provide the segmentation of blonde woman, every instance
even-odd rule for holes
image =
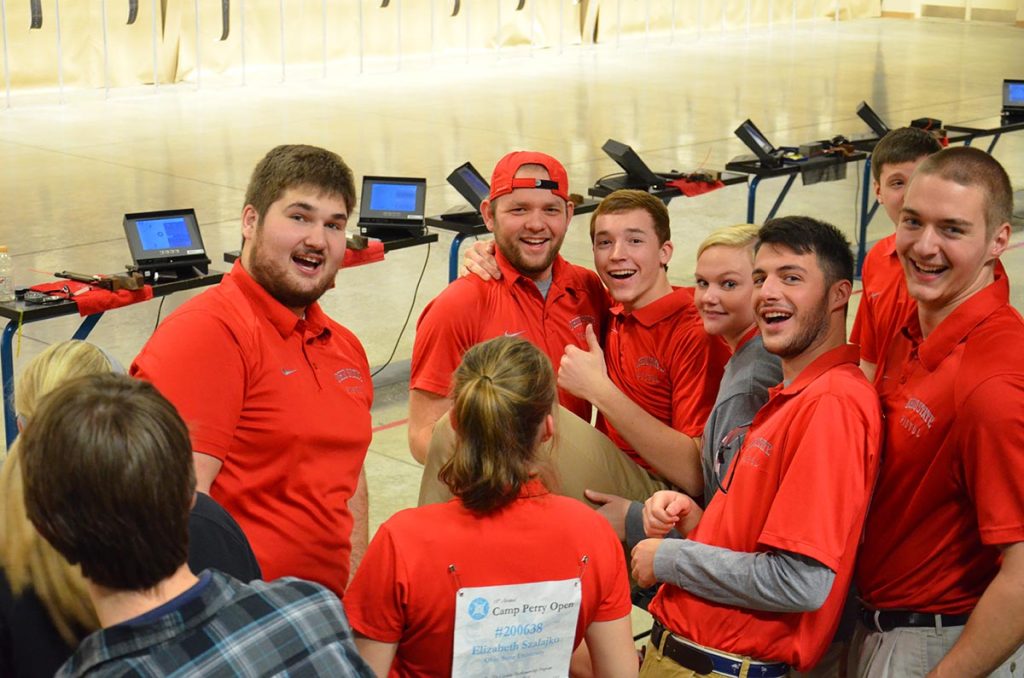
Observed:
[[[27,518],[23,501],[20,450],[16,440],[0,470],[0,676],[23,678],[53,675],[82,639],[99,626],[78,567],[68,564],[36,531]],[[55,344],[36,357],[25,369],[18,383],[15,402],[19,427],[32,418],[44,396],[68,380],[87,375],[124,371],[119,363],[95,345],[80,341],[72,340]],[[206,567],[216,567],[246,582],[260,577],[260,571],[243,532],[224,510],[206,495],[198,495],[190,516],[189,562],[197,572]]]
[[[539,349],[522,339],[499,337],[470,348],[455,373],[451,417],[457,440],[454,453],[439,473],[455,499],[397,513],[378,530],[345,597],[345,605],[362,655],[379,676],[450,676],[568,674],[571,651],[585,638],[596,677],[636,677],[637,659],[630,633],[630,603],[621,546],[607,523],[580,501],[551,494],[543,480],[548,461],[539,450],[554,435],[555,377],[549,361]]]

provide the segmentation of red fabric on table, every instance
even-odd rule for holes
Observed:
[[[666,187],[676,188],[681,191],[684,196],[693,197],[719,189],[726,185],[721,181],[710,182],[698,181],[693,181],[683,178],[666,182]]]
[[[373,239],[369,239],[368,245],[365,249],[357,250],[350,247],[346,249],[342,263],[342,267],[346,268],[385,260],[384,259],[384,245],[381,240]]]
[[[133,291],[127,290],[112,291],[95,287],[86,283],[69,280],[60,280],[52,282],[35,285],[29,289],[44,293],[70,293],[70,299],[76,302],[81,316],[93,315],[108,310],[152,299],[154,295],[151,285],[145,285],[142,289]]]

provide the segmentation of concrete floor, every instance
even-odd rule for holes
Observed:
[[[485,174],[507,150],[546,150],[566,163],[574,192],[582,193],[599,177],[617,169],[599,148],[609,136],[632,145],[654,170],[717,168],[746,150],[731,131],[750,116],[777,145],[869,131],[853,111],[865,99],[893,126],[927,115],[952,123],[993,126],[1000,110],[1002,78],[1024,78],[1024,31],[1006,26],[879,19],[837,23],[815,22],[755,31],[630,41],[604,46],[482,54],[472,61],[403,62],[401,72],[378,62],[365,73],[260,86],[181,86],[114,92],[108,101],[91,92],[67,92],[65,105],[16,102],[0,114],[0,242],[11,247],[19,287],[52,279],[52,271],[116,272],[130,260],[121,225],[123,213],[194,206],[215,266],[224,250],[237,249],[243,193],[253,164],[274,144],[305,142],[339,151],[357,173],[428,177],[428,215],[459,206],[462,200],[443,180],[450,170],[469,159]],[[323,301],[328,312],[362,338],[372,365],[382,365],[398,342],[393,364],[379,385],[373,419],[376,430],[367,461],[371,501],[371,530],[395,511],[414,504],[421,470],[406,448],[407,368],[416,316],[446,284],[449,235],[442,232],[439,244],[389,253],[386,262],[344,271]],[[708,195],[671,202],[676,251],[670,275],[675,283],[690,284],[696,244],[714,227],[745,221],[745,189],[733,186]],[[854,237],[860,172],[851,166],[847,180],[793,189],[781,213],[803,213],[830,220]],[[151,333],[160,311],[156,300],[107,314],[90,338],[128,364]],[[67,317],[23,327],[16,371],[48,344],[71,336],[78,320]],[[1004,137],[994,151],[1019,188],[1024,182],[1024,132]],[[576,219],[562,249],[569,260],[588,266],[592,260],[585,217]],[[762,219],[782,184],[777,179],[763,184],[757,219]],[[1013,248],[1003,259],[1012,279],[1024,265],[1024,252]],[[871,242],[887,234],[892,227],[880,210],[869,231]],[[189,296],[185,292],[165,300],[163,318]],[[414,300],[414,285],[428,255],[422,286]],[[412,305],[413,319],[403,336],[397,335]],[[1024,309],[1024,292],[1017,286],[1013,303]]]

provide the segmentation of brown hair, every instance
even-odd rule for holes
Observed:
[[[311,187],[329,195],[342,197],[349,212],[354,210],[356,203],[355,183],[352,171],[337,154],[322,148],[306,145],[281,145],[270,150],[254,168],[245,194],[245,204],[253,206],[261,223],[269,206],[277,200],[290,188],[305,186]]]
[[[925,156],[931,155],[941,150],[942,146],[932,133],[919,128],[909,127],[904,127],[891,130],[880,140],[871,152],[872,174],[874,181],[879,182],[882,170],[886,164],[899,164],[915,161]]]
[[[38,531],[71,563],[80,565],[85,578],[113,590],[146,591],[174,573],[187,559],[189,514],[196,483],[189,434],[175,408],[148,383],[112,373],[79,377],[57,388],[43,402],[21,435],[22,467],[26,512]]]
[[[984,192],[985,202],[986,234],[990,238],[1000,225],[1011,222],[1013,207],[1013,191],[1008,175],[1000,163],[987,153],[972,147],[957,147],[945,149],[931,156],[917,168],[915,175],[934,175],[962,186],[976,186]]]
[[[670,220],[667,208],[663,202],[646,191],[627,189],[622,189],[613,192],[603,199],[593,213],[590,220],[590,238],[593,243],[596,230],[596,220],[601,216],[607,214],[618,214],[635,210],[644,210],[651,216],[654,226],[654,230],[660,245],[671,239]]]
[[[518,338],[499,337],[473,346],[464,356],[454,375],[452,416],[456,435],[456,446],[453,456],[440,470],[439,477],[468,509],[478,513],[494,512],[514,500],[537,466],[535,459],[539,430],[545,419],[552,412],[556,396],[554,372],[548,358],[533,344]]]

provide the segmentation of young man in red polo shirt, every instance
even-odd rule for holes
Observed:
[[[1011,237],[1012,189],[1005,171],[991,156],[975,148],[954,148],[935,153],[917,168],[906,194],[895,244],[916,310],[890,345],[877,381],[886,420],[883,461],[857,565],[857,583],[864,605],[856,674],[862,676],[1018,676],[1024,663],[1024,451],[1024,357],[1018,348],[1024,343],[1024,320],[1010,305],[1008,280],[997,264]]]
[[[500,335],[521,336],[545,351],[556,368],[567,344],[586,346],[585,329],[589,324],[603,327],[607,310],[607,297],[595,273],[566,261],[558,254],[575,207],[569,198],[567,173],[559,161],[544,153],[519,151],[506,154],[493,169],[490,195],[481,205],[481,212],[498,245],[498,263],[504,273],[501,283],[491,284],[473,276],[457,279],[426,306],[417,324],[411,367],[408,436],[413,458],[425,463],[434,427],[451,406],[449,390],[451,376],[466,350],[477,343]],[[560,389],[559,402],[570,411],[589,422],[591,407],[587,402]]]
[[[656,620],[641,676],[703,676],[712,673],[729,676],[785,676],[792,667],[803,671],[815,665],[834,636],[852,576],[855,554],[877,469],[881,421],[877,397],[857,365],[858,348],[845,342],[845,316],[852,285],[853,259],[847,239],[833,226],[805,217],[787,217],[768,221],[760,231],[753,276],[755,313],[766,350],[781,357],[784,383],[770,391],[770,398],[755,418],[721,488],[703,513],[688,496],[672,491],[659,492],[645,505],[645,527],[649,535],[663,535],[673,526],[689,538],[643,540],[633,550],[633,577],[642,585],[666,581],[648,608]]]
[[[233,515],[249,538],[267,581],[288,575],[320,582],[341,596],[367,542],[367,505],[363,462],[371,437],[372,382],[364,349],[353,333],[327,317],[316,301],[332,287],[345,250],[345,228],[356,198],[352,172],[339,156],[322,148],[298,145],[274,147],[253,170],[242,215],[243,255],[220,284],[186,303],[162,323],[134,361],[130,374],[151,381],[184,417],[192,437],[198,490],[209,493]]]
[[[895,252],[895,232],[877,242],[867,254],[862,269],[862,293],[849,341],[860,346],[861,356],[861,367],[868,379],[873,381],[878,364],[886,352],[889,342],[896,336],[915,304],[908,294],[902,268]],[[878,142],[871,154],[873,181],[876,198],[894,225],[898,225],[905,189],[915,169],[926,157],[941,150],[941,145],[931,133],[917,128],[907,127],[892,130]]]

